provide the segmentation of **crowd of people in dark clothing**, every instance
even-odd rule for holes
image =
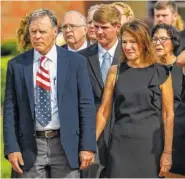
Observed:
[[[93,129],[96,134],[96,152],[87,147],[83,149],[96,154],[92,157],[91,153],[83,154],[91,159],[85,161],[80,159],[80,162],[85,162],[81,165],[80,175],[70,175],[70,177],[93,178],[152,178],[165,177],[170,172],[185,176],[185,31],[183,21],[178,12],[177,4],[173,1],[157,1],[154,7],[154,23],[153,27],[149,27],[146,22],[137,18],[129,5],[124,2],[116,2],[108,4],[99,4],[91,6],[87,14],[87,18],[79,12],[75,11],[68,11],[64,15],[60,29],[66,44],[56,44],[57,48],[61,48],[67,53],[75,54],[72,60],[76,61],[78,59],[77,54],[84,59],[87,70],[93,97],[96,117],[94,119],[96,127],[89,131],[90,136]],[[37,48],[33,46],[33,41],[30,37],[32,23],[37,21],[33,17],[34,12],[22,18],[17,34],[19,49],[26,51],[33,48],[43,55],[47,55],[47,53],[43,54]],[[79,87],[75,88],[69,84],[69,92],[76,90],[74,94],[78,93],[78,103],[86,104],[85,96],[81,101],[81,92],[86,93]],[[77,132],[80,141],[85,139],[81,137],[82,133],[80,125],[87,125],[84,120],[79,125]],[[10,106],[5,106],[4,121],[8,126],[8,115]],[[17,173],[14,169],[13,177],[20,177]],[[4,101],[10,99],[8,91]],[[19,107],[19,103],[13,102],[13,106]],[[10,150],[6,155],[10,154],[17,151]],[[8,133],[5,132],[5,146]],[[48,128],[43,128],[42,132],[47,132]],[[79,114],[79,122],[81,117],[82,110]],[[81,83],[77,79],[77,86]],[[37,17],[42,19],[45,15]],[[71,67],[72,71],[77,67]],[[80,77],[80,71],[76,75]],[[13,74],[12,68],[9,73]],[[76,168],[69,164],[72,169]],[[47,175],[52,178],[54,175]],[[60,37],[56,35],[55,39]],[[32,175],[23,175],[25,177]],[[77,110],[81,110],[80,106]],[[61,128],[57,128],[61,132]]]

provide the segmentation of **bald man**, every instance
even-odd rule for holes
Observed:
[[[78,51],[86,48],[89,44],[87,41],[86,37],[87,31],[87,24],[85,16],[80,13],[81,12],[73,11],[68,11],[64,16],[62,23],[62,27],[61,29],[63,33],[64,38],[66,42],[66,45],[62,46],[63,47],[71,51]]]

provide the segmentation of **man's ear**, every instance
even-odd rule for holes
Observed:
[[[178,15],[178,13],[174,13],[173,16],[173,23],[175,23]]]
[[[58,28],[56,26],[54,29],[54,33],[55,39],[57,37],[58,33]]]
[[[121,23],[119,23],[115,25],[116,29],[117,29],[117,33],[120,33]]]
[[[85,28],[84,29],[86,33],[88,32],[88,28],[87,25],[83,27]]]

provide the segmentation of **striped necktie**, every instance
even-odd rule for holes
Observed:
[[[36,75],[36,102],[35,111],[36,119],[44,128],[51,120],[51,95],[50,97],[51,85],[50,80],[49,71],[48,67],[45,66],[45,64],[48,59],[44,56],[43,55],[40,59],[40,63],[39,68]]]

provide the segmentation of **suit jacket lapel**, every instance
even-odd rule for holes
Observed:
[[[103,89],[104,85],[101,73],[99,61],[98,50],[98,45],[96,44],[93,49],[91,49],[93,52],[91,56],[89,56],[89,62],[91,66],[92,70],[93,71],[96,78],[98,82],[102,89]]]
[[[34,89],[33,84],[34,86],[33,79],[33,51],[34,53],[33,49],[29,51],[25,54],[25,60],[23,60],[24,64],[23,63],[24,76],[25,80],[28,93],[29,100],[31,111],[32,117],[34,120],[34,102],[35,104],[34,99]]]
[[[115,65],[120,63],[120,60],[122,55],[121,42],[119,41],[115,51],[115,53],[112,63],[112,65]]]
[[[57,96],[58,104],[58,108],[60,108],[62,99],[62,95],[63,93],[64,87],[67,71],[67,58],[65,53],[67,53],[63,50],[61,50],[57,45]]]

